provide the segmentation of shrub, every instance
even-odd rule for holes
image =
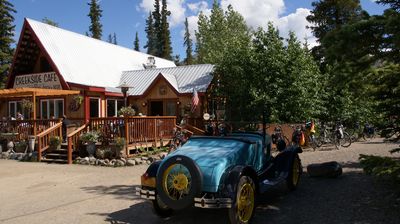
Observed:
[[[97,142],[100,136],[100,134],[96,131],[90,131],[85,133],[84,133],[80,136],[80,140],[83,142],[89,143],[93,143]]]
[[[124,117],[129,116],[134,116],[136,112],[135,111],[132,107],[128,106],[129,107],[123,107],[118,111],[118,115],[123,115]]]
[[[51,136],[50,139],[49,146],[53,148],[56,148],[61,145],[61,138],[58,136]]]

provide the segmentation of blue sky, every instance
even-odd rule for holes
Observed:
[[[309,30],[305,29],[307,23],[305,18],[309,13],[312,1],[306,0],[220,0],[221,5],[224,9],[229,3],[243,15],[249,25],[254,27],[261,26],[266,26],[268,21],[273,21],[279,28],[282,36],[285,36],[289,30],[293,30],[300,39],[307,38],[312,44],[314,40]],[[40,21],[46,17],[58,23],[60,28],[83,34],[88,30],[90,21],[87,15],[89,11],[88,0],[9,0],[17,11],[14,22],[16,26],[15,35],[16,42],[19,37],[24,18],[26,17]],[[103,15],[100,22],[103,24],[103,40],[107,40],[109,34],[116,33],[118,45],[133,49],[133,44],[135,32],[139,33],[141,51],[145,52],[142,46],[146,43],[145,28],[145,20],[154,1],[152,0],[99,0]],[[183,21],[188,16],[190,26],[192,33],[196,29],[197,17],[200,10],[208,13],[213,1],[211,0],[167,0],[169,9],[173,13],[170,19],[171,31],[171,36],[174,54],[179,54],[182,60],[185,56],[182,35],[184,30]],[[379,5],[372,0],[361,0],[363,8],[371,14],[381,14],[385,8]]]

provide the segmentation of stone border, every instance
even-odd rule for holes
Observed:
[[[37,162],[37,152],[25,153],[21,153],[7,152],[3,152],[1,153],[0,154],[0,159],[9,160],[27,161],[28,162]]]
[[[167,154],[166,152],[162,152],[157,155],[153,155],[148,157],[142,157],[130,158],[124,159],[126,158],[114,159],[111,160],[107,159],[97,159],[94,157],[83,157],[85,158],[77,157],[73,162],[74,164],[85,165],[97,166],[112,167],[119,167],[132,166],[144,164],[149,165],[153,162],[157,160],[161,160],[164,159]]]

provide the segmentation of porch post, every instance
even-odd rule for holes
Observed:
[[[124,116],[123,120],[124,119],[125,128],[124,126],[125,130],[125,137],[126,147],[125,145],[126,156],[129,157],[129,148],[128,150],[129,141],[128,143],[130,133],[129,132],[129,120],[127,116]]]
[[[34,92],[32,93],[33,111],[33,135],[36,136],[37,132],[36,134],[37,130],[36,132],[37,127],[36,118],[36,92]]]

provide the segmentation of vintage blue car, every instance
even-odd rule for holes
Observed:
[[[298,154],[302,148],[294,147],[283,147],[276,157],[271,157],[271,139],[268,135],[257,133],[240,132],[221,137],[205,136],[191,137],[186,144],[171,153],[161,161],[153,162],[141,178],[141,187],[137,189],[137,194],[143,198],[152,200],[155,212],[162,217],[170,216],[174,210],[180,210],[192,206],[203,208],[224,208],[229,210],[229,219],[231,223],[249,223],[253,217],[256,204],[256,197],[279,183],[285,183],[290,190],[294,190],[298,184],[302,171],[302,166]]]

